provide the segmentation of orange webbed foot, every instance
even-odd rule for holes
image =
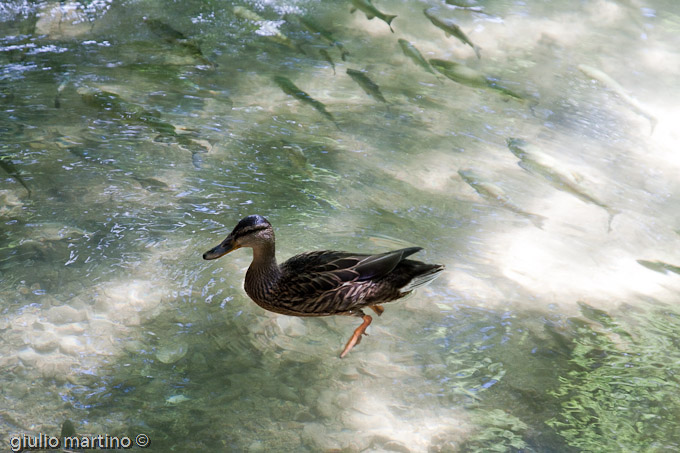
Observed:
[[[340,355],[340,358],[344,358],[350,351],[354,346],[360,343],[362,335],[367,335],[365,332],[366,328],[370,325],[372,321],[372,317],[368,315],[363,315],[363,321],[361,325],[356,329]]]
[[[374,305],[369,307],[379,316],[383,313],[385,309],[380,305]]]

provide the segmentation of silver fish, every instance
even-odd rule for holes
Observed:
[[[471,169],[461,169],[458,172],[462,179],[476,191],[481,196],[485,199],[496,205],[506,209],[530,220],[536,227],[543,228],[544,217],[525,211],[513,203],[501,188],[491,182],[485,181]]]
[[[486,15],[491,15],[485,12],[483,6],[479,6],[476,1],[472,0],[445,0],[445,3],[452,6],[454,9],[458,9],[476,13],[480,13]]]
[[[341,54],[341,58],[344,62],[349,53],[343,46],[341,42],[335,39],[335,37],[327,30],[317,23],[311,19],[306,17],[300,17],[299,22],[309,31],[314,34],[317,34],[330,45],[337,47]]]
[[[662,273],[668,273],[669,271],[680,275],[680,267],[659,261],[636,260],[638,264],[639,264],[651,270]]]
[[[477,7],[478,5],[477,1],[473,0],[445,0],[445,4],[446,3],[455,7],[462,8],[466,8]]]
[[[375,99],[381,102],[388,103],[384,97],[380,91],[379,86],[376,84],[363,72],[351,69],[347,69],[347,74],[369,95]]]
[[[331,66],[335,76],[336,72],[335,65],[329,53],[324,49],[320,49],[319,52],[324,58]]]
[[[314,167],[309,162],[302,149],[299,145],[281,139],[280,141],[272,145],[272,149],[277,149],[281,150],[281,153],[287,157],[290,163],[298,172],[308,177],[314,177]]]
[[[20,176],[20,172],[8,156],[4,156],[0,154],[0,168],[1,168],[14,179],[25,188],[29,197],[32,195],[31,191],[24,179]]]
[[[524,140],[510,137],[507,141],[507,145],[511,152],[521,160],[518,163],[519,166],[532,174],[540,176],[556,189],[570,194],[576,197],[585,203],[589,203],[602,208],[609,214],[608,227],[608,231],[610,231],[613,218],[619,212],[613,209],[586,192],[579,184],[572,175],[560,167],[559,162],[534,147]]]
[[[607,74],[600,70],[586,65],[580,64],[577,68],[586,75],[591,78],[598,81],[618,95],[622,99],[637,113],[647,119],[651,125],[651,132],[652,134],[658,121],[658,120],[647,108],[629,94],[626,91],[622,86]]]
[[[192,161],[196,169],[200,167],[200,157],[196,154],[208,152],[208,147],[180,132],[179,128],[169,122],[162,120],[160,112],[156,110],[148,110],[134,103],[124,101],[118,94],[96,88],[81,87],[76,90],[85,103],[125,119],[129,123],[145,124],[160,135],[154,139],[159,142],[174,143],[192,153]]]
[[[409,42],[404,39],[399,39],[398,42],[404,54],[408,57],[418,65],[425,69],[429,73],[435,74],[431,66],[425,59],[415,46],[414,46]]]
[[[148,110],[136,104],[125,101],[117,94],[96,88],[80,87],[77,91],[81,96],[82,100],[87,104],[108,112],[118,115],[128,121],[145,124],[153,128],[156,132],[172,136],[177,135],[177,131],[174,125],[160,119],[160,112],[153,110]]]
[[[285,77],[281,76],[275,76],[273,79],[276,84],[287,94],[292,96],[302,102],[311,106],[321,113],[325,117],[331,121],[339,128],[332,114],[327,111],[325,105],[319,101],[313,98],[308,94],[296,86],[292,81]]]
[[[441,19],[430,12],[432,8],[428,9],[424,9],[423,11],[426,17],[436,26],[444,31],[447,37],[451,35],[455,36],[458,39],[465,44],[469,45],[474,51],[479,60],[481,57],[481,48],[474,44],[470,40],[460,28],[459,26],[449,19]]]
[[[477,88],[489,88],[523,101],[524,97],[500,85],[493,79],[484,75],[484,74],[465,65],[446,60],[432,59],[428,61],[434,68],[448,78],[458,83]]]
[[[58,84],[57,90],[54,101],[54,107],[56,108],[60,108],[61,106],[61,94],[69,84],[72,74],[73,73],[67,73],[63,78],[59,85]]]
[[[394,15],[389,15],[385,14],[380,11],[372,4],[371,0],[350,0],[353,6],[351,9],[351,13],[355,12],[358,9],[365,13],[366,17],[370,20],[377,17],[387,23],[393,33],[395,33],[391,26],[392,20],[398,16]]]
[[[193,57],[210,67],[215,68],[217,64],[208,59],[203,53],[199,45],[196,41],[189,38],[186,35],[160,20],[144,17],[143,20],[146,25],[150,28],[153,33],[168,43],[182,47],[188,51]]]

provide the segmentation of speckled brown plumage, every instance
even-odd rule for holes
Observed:
[[[358,344],[372,318],[362,312],[362,308],[369,307],[379,314],[384,310],[379,304],[396,300],[433,280],[444,269],[444,265],[428,264],[406,258],[422,249],[417,246],[374,255],[334,251],[315,251],[296,255],[279,266],[275,257],[275,240],[272,225],[263,217],[255,215],[242,219],[222,243],[204,254],[204,259],[215,259],[240,247],[251,247],[253,251],[253,260],[246,274],[244,288],[251,299],[264,309],[285,315],[304,316],[352,315],[362,317],[364,321],[347,344],[340,357],[344,357],[354,345]]]

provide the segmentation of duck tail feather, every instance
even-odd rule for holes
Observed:
[[[426,285],[430,283],[439,276],[440,273],[445,269],[445,265],[426,265],[430,268],[411,279],[404,287],[400,288],[400,291],[403,293],[409,292]]]

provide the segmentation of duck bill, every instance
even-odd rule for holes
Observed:
[[[213,260],[221,257],[241,247],[241,246],[237,244],[231,236],[228,236],[222,243],[206,252],[203,255],[203,259],[208,260]]]

